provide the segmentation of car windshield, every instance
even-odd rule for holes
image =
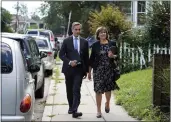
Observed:
[[[39,49],[40,48],[49,48],[48,45],[47,40],[40,39],[36,39],[36,43]]]
[[[36,35],[38,34],[38,31],[28,31],[27,34]]]
[[[5,43],[2,42],[1,45],[1,73],[4,74],[11,73],[13,68],[13,61],[11,48]]]

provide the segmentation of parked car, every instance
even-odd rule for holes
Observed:
[[[52,31],[51,30],[39,29],[29,29],[29,31],[28,29],[26,33],[27,35],[36,36],[44,36],[49,38],[51,46],[53,46],[51,47],[57,50],[54,50],[55,54],[54,57],[55,55],[54,59],[56,59],[57,55],[59,50],[57,48],[57,44],[56,46],[54,35]]]
[[[39,71],[40,67],[38,65],[34,64],[28,66],[22,50],[24,49],[20,40],[15,40],[7,38],[2,37],[0,45],[1,45],[1,96],[1,116],[1,120],[4,121],[31,121],[34,111],[34,104],[35,100],[34,91],[34,80],[31,74],[32,73]]]
[[[54,51],[55,53],[54,58],[55,60],[59,51],[58,49],[58,45],[55,41],[55,38],[53,32],[50,30],[44,30],[43,32],[47,34],[50,39],[50,43],[51,43],[53,49],[55,49]]]
[[[11,33],[7,34],[2,34],[2,37],[4,37],[20,41],[22,42],[24,47],[23,48],[24,55],[26,59],[28,67],[29,66],[34,65],[38,65],[40,68],[40,70],[36,72],[31,72],[32,76],[35,80],[34,85],[35,83],[35,97],[38,98],[43,98],[44,94],[44,70],[45,68],[44,63],[42,59],[43,58],[47,56],[45,53],[41,52],[39,52],[37,45],[33,37],[25,35],[18,34],[14,34]]]
[[[35,39],[40,52],[43,52],[47,54],[47,57],[46,57],[42,59],[44,61],[45,65],[45,71],[49,74],[47,75],[52,75],[54,64],[54,55],[53,50],[49,41],[48,42],[48,38],[38,37]]]
[[[27,35],[36,36],[41,36],[39,35],[45,36],[45,33],[42,32],[46,29],[28,29],[26,32]]]

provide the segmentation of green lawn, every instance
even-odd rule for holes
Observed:
[[[130,115],[138,119],[156,121],[162,120],[160,119],[163,118],[163,114],[159,114],[158,109],[152,107],[152,69],[145,69],[147,70],[143,70],[137,71],[122,75],[120,79],[117,82],[120,88],[120,90],[119,91],[115,91],[114,93],[116,97],[116,104],[121,105],[128,111],[129,115]]]
[[[61,60],[58,55],[56,58],[56,61],[61,61]]]

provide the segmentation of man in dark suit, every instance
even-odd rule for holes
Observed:
[[[80,93],[82,81],[83,78],[86,78],[88,71],[89,52],[88,45],[88,40],[87,42],[84,38],[80,37],[81,25],[80,23],[76,22],[75,21],[72,25],[72,29],[73,35],[69,37],[64,40],[60,51],[59,54],[60,59],[63,61],[62,73],[64,73],[65,77],[66,89],[68,102],[69,104],[69,108],[68,113],[71,114],[72,114],[73,118],[78,118],[76,117],[82,116],[82,114],[81,112],[77,112],[78,107],[80,103],[81,94]]]

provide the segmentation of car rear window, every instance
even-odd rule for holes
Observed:
[[[28,34],[32,34],[37,35],[38,33],[38,31],[28,31],[27,35]]]
[[[40,35],[45,36],[49,36],[48,33],[47,33],[40,31]]]
[[[1,45],[1,73],[3,74],[7,74],[12,72],[13,68],[13,62],[12,51],[9,45],[5,43],[2,42]]]
[[[36,43],[39,48],[48,48],[48,45],[47,40],[40,39],[36,39]]]

